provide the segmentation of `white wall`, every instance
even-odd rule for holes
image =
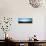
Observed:
[[[26,40],[30,37],[28,36],[34,36],[32,35],[36,34],[38,39],[40,40],[44,40],[45,39],[44,36],[46,34],[45,31],[45,27],[44,29],[45,25],[45,21],[43,20],[45,20],[46,10],[45,8],[33,8],[29,5],[29,1],[27,0],[0,0],[0,16],[7,16],[5,17],[9,16],[7,17],[13,17],[13,21],[11,29],[9,32],[10,34],[11,35],[16,38],[13,39],[17,38],[15,39],[19,40],[17,39],[22,40]],[[18,18],[19,17],[32,17],[33,19],[33,23],[31,24],[25,24],[21,25],[23,24],[18,24],[16,20],[16,18]],[[44,35],[44,33],[45,33],[45,34]],[[2,37],[1,36],[1,38],[2,38]]]

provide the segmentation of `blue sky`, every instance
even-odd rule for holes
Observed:
[[[17,21],[32,21],[32,18],[16,18]]]

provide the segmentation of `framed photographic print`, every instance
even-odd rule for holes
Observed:
[[[17,18],[18,23],[32,23],[32,18]]]

